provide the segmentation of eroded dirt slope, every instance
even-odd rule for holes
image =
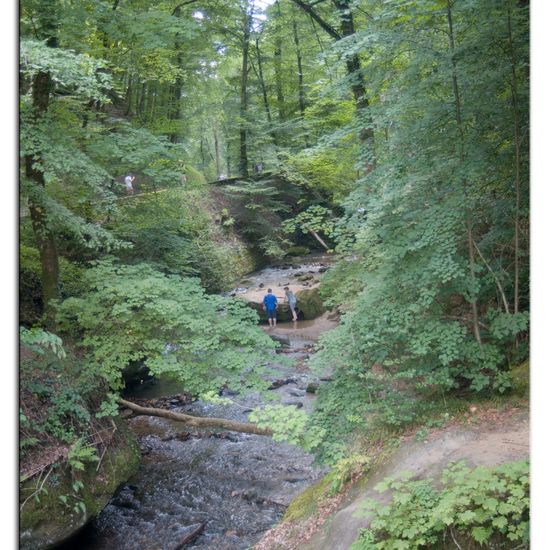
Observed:
[[[256,550],[293,549],[308,550],[347,550],[356,539],[359,529],[368,527],[369,519],[354,516],[364,498],[387,499],[388,495],[381,495],[373,489],[384,478],[406,471],[412,472],[415,479],[437,477],[449,463],[464,460],[472,466],[492,466],[528,458],[529,454],[529,412],[525,409],[509,408],[505,412],[492,409],[474,410],[466,421],[455,422],[445,428],[433,431],[422,441],[418,441],[412,436],[405,438],[400,447],[382,465],[370,472],[368,481],[351,488],[346,496],[334,507],[326,507],[331,512],[323,517],[322,512],[303,521],[301,525],[283,523],[267,533],[257,546]]]

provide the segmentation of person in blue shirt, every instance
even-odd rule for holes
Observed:
[[[277,298],[272,292],[273,289],[269,288],[263,300],[263,306],[266,313],[270,328],[271,327],[275,327],[276,325]]]

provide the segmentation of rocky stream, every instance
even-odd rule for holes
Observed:
[[[250,548],[280,519],[291,500],[306,488],[316,482],[324,472],[313,464],[313,458],[297,447],[273,441],[270,437],[230,432],[192,432],[183,424],[157,417],[138,416],[129,418],[127,423],[139,439],[142,456],[139,472],[111,500],[102,513],[62,548],[136,550],[174,550],[182,548],[233,550]],[[315,387],[324,380],[312,374],[304,364],[320,332],[331,329],[337,322],[327,314],[322,313],[314,319],[309,311],[297,322],[280,322],[274,330],[262,327],[283,345],[273,356],[272,393],[281,403],[311,409]],[[263,402],[259,394],[242,398],[226,392],[222,396],[231,398],[232,404],[214,404],[191,400],[174,381],[156,380],[141,385],[127,394],[127,398],[144,404],[167,407],[173,410],[204,416],[220,417],[247,422],[248,413]],[[327,268],[322,257],[316,257],[305,263],[267,268],[250,275],[228,294],[257,305],[269,285],[279,297],[285,295],[281,287],[288,286],[296,293],[314,290],[318,283],[318,274]],[[279,363],[281,355],[292,359],[290,366]]]

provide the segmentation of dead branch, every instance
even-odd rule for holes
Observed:
[[[155,416],[181,422],[193,427],[202,428],[212,428],[259,435],[271,436],[273,432],[268,428],[261,428],[254,424],[250,423],[244,423],[221,418],[212,418],[198,417],[186,414],[158,408],[146,407],[141,406],[121,398],[118,399],[119,403],[128,408],[138,415]]]

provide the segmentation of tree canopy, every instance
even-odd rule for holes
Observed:
[[[510,389],[510,369],[529,355],[529,7],[527,2],[507,0],[288,0],[86,1],[21,0],[20,89],[21,222],[22,324],[63,336],[110,385],[111,391],[121,391],[121,372],[132,363],[143,362],[154,374],[175,376],[195,395],[227,385],[257,387],[271,342],[257,326],[256,313],[219,294],[260,263],[283,258],[294,246],[331,252],[336,260],[320,284],[324,303],[341,314],[340,326],[323,336],[309,364],[313,368],[334,370],[333,382],[321,388],[314,413],[295,422],[309,436],[307,446],[328,462],[346,455],[346,446],[368,417],[377,426],[404,426],[430,407],[431,401],[451,395],[498,395]],[[134,174],[134,194],[125,194],[123,180]],[[277,411],[279,425],[289,420]]]

